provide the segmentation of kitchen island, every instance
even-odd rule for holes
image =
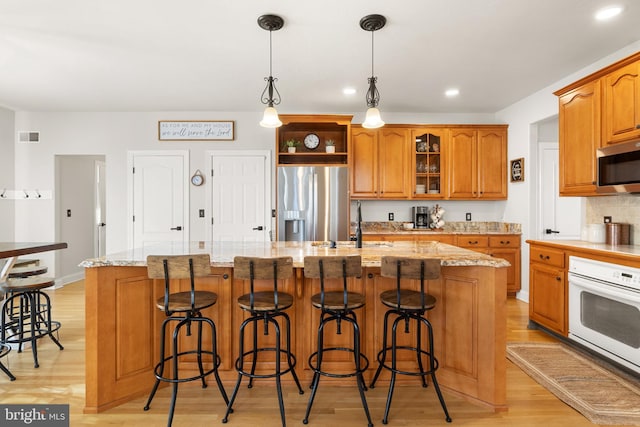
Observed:
[[[164,283],[147,279],[146,260],[147,255],[179,255],[193,253],[208,253],[211,258],[211,276],[197,281],[196,287],[218,293],[218,304],[202,312],[215,321],[218,329],[218,349],[221,359],[220,374],[227,385],[233,384],[237,376],[233,366],[238,351],[237,332],[245,314],[236,304],[237,297],[248,292],[248,283],[233,278],[233,256],[289,256],[293,258],[295,274],[278,287],[294,296],[294,306],[288,310],[292,324],[292,340],[297,362],[296,370],[302,382],[309,384],[313,374],[306,361],[314,350],[319,313],[311,309],[310,296],[320,291],[318,281],[304,278],[303,261],[306,255],[362,255],[363,275],[349,282],[350,289],[365,294],[367,306],[358,313],[364,352],[371,362],[365,379],[369,381],[377,365],[375,357],[381,345],[382,321],[386,308],[378,300],[379,293],[395,287],[395,280],[380,277],[380,258],[385,255],[437,258],[441,260],[441,278],[427,282],[428,292],[437,298],[437,306],[428,316],[434,327],[435,349],[440,365],[438,380],[444,390],[496,410],[506,410],[506,268],[510,264],[501,259],[438,242],[365,242],[362,249],[356,249],[352,242],[337,242],[335,249],[327,242],[274,242],[258,243],[226,242],[214,243],[194,242],[185,244],[164,244],[146,247],[85,261],[80,265],[85,267],[86,321],[86,394],[85,413],[97,413],[149,392],[154,381],[153,368],[158,358],[158,337],[164,314],[155,307],[155,301],[163,295]],[[330,369],[343,370],[352,361],[341,356],[325,360]],[[334,337],[332,344],[350,340],[348,332]],[[398,381],[419,387],[419,380],[399,377]],[[181,365],[181,369],[197,369],[194,359]],[[258,369],[273,367],[273,360],[259,363]],[[400,362],[408,367],[416,363],[412,358]],[[353,387],[352,381],[334,380]],[[272,335],[260,338],[268,342]]]

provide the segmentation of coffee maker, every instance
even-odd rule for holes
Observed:
[[[429,208],[425,206],[416,206],[412,208],[412,215],[415,228],[429,228]]]

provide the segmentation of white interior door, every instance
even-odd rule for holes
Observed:
[[[166,151],[168,152],[139,152],[131,153],[132,193],[132,237],[131,248],[144,246],[145,244],[159,242],[185,242],[188,235],[188,160],[188,152]]]
[[[269,151],[216,151],[211,153],[211,166],[212,174],[211,178],[210,209],[212,213],[211,226],[211,241],[269,241],[271,229],[271,157]]]
[[[538,238],[545,240],[567,240],[580,239],[582,211],[582,202],[580,197],[559,197],[559,166],[558,145],[554,143],[539,143],[538,150],[540,186],[539,225],[537,232]]]

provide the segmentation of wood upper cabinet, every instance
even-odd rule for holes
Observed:
[[[560,96],[559,101],[559,161],[560,165],[559,192],[561,196],[587,196],[596,194],[596,163],[595,150],[600,147],[601,135],[600,129],[601,119],[601,84],[599,79],[585,84]]]
[[[351,198],[360,199],[373,198],[406,199],[411,196],[410,153],[410,133],[408,128],[385,127],[377,130],[371,130],[353,126],[351,137]]]
[[[610,73],[603,77],[603,112],[604,116],[603,127],[603,140],[607,145],[640,138],[640,62],[634,62]]]
[[[596,190],[597,170],[596,150],[603,146],[640,138],[640,71],[640,51],[563,88],[553,93],[559,97],[559,192],[561,196],[597,196]]]
[[[451,128],[449,142],[447,150],[448,165],[449,199],[507,199],[507,126],[496,126],[494,127],[469,127]]]
[[[446,197],[446,173],[441,166],[445,165],[446,159],[443,155],[447,141],[448,132],[446,128],[423,127],[412,130],[411,144],[412,160],[411,168],[413,177],[411,187],[412,198],[417,199],[425,199],[434,198],[441,199]]]

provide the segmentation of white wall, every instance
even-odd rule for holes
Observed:
[[[107,252],[110,253],[126,249],[127,239],[127,172],[127,152],[131,150],[190,150],[190,174],[197,169],[207,171],[206,149],[272,149],[274,145],[274,130],[258,127],[259,113],[251,113],[158,112],[150,113],[62,113],[16,112],[16,129],[37,129],[40,133],[41,143],[17,147],[15,155],[16,175],[16,186],[52,190],[54,185],[54,155],[104,155],[106,160]],[[158,120],[180,120],[184,120],[235,120],[236,141],[212,142],[159,142],[157,136]],[[16,241],[50,241],[54,239],[54,204],[52,200],[33,209],[34,204],[23,203],[16,206]],[[197,210],[205,207],[205,187],[197,188],[191,186],[191,229],[190,238],[198,240],[204,235],[206,219],[197,218]]]
[[[14,112],[0,107],[0,151],[2,154],[0,156],[0,195],[5,189],[10,190],[14,190],[14,144],[15,138],[14,125],[15,117]],[[14,214],[15,204],[13,200],[0,198],[0,241],[14,241]]]
[[[558,101],[553,92],[565,86],[640,50],[640,40],[572,74],[496,113],[496,120],[509,123],[509,145],[508,149],[509,159],[525,157],[525,164],[530,166],[535,164],[538,136],[536,123],[542,121],[558,114]],[[532,191],[532,184],[536,178],[536,171],[528,166],[525,175],[525,182],[509,184],[509,198],[505,206],[504,221],[521,223],[523,232],[522,237],[523,242],[535,235],[531,228],[534,219],[536,194]],[[522,290],[518,297],[528,302],[529,287],[528,283],[529,271],[528,265],[529,253],[528,244],[522,244]]]

